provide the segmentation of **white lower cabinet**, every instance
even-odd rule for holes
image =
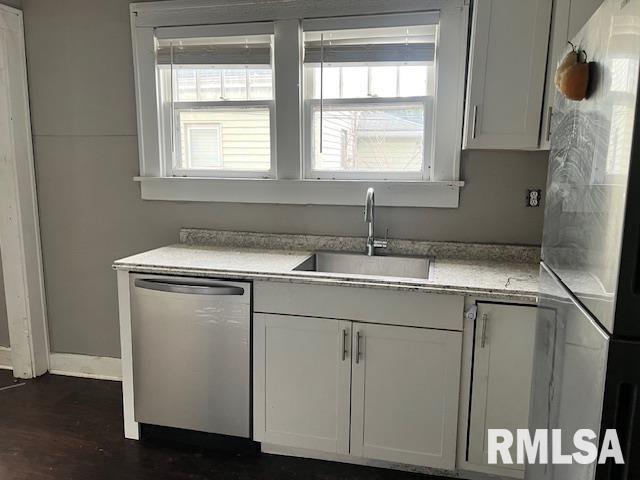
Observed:
[[[354,323],[351,411],[351,454],[370,458],[453,470],[455,466],[456,436],[458,409],[461,348],[461,333],[448,331],[381,325]]]
[[[255,313],[254,318],[254,438],[258,441],[279,445],[452,470],[455,466],[456,439],[462,333],[458,332],[285,315]]]
[[[532,378],[536,321],[536,307],[486,303],[478,303],[475,339],[468,442],[468,462],[474,465],[485,466],[494,473],[522,478],[524,471],[524,465],[488,465],[487,429],[509,429],[515,435],[517,429],[528,429],[529,407]],[[514,462],[516,458],[515,446],[510,451]]]
[[[351,366],[350,350],[351,322],[327,319],[267,314],[254,314],[254,437],[257,441],[333,453],[349,453],[349,421]]]

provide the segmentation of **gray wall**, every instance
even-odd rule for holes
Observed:
[[[109,265],[114,259],[175,241],[180,226],[277,232],[364,235],[362,207],[179,203],[141,200],[138,185],[131,180],[138,171],[134,95],[127,0],[24,0],[28,65],[48,313],[52,351],[119,356],[119,347],[115,276]],[[460,209],[380,208],[376,215],[381,231],[388,226],[393,237],[425,239],[528,244],[540,244],[543,210],[524,208],[525,188],[544,186],[547,165],[545,153],[467,152],[462,159],[462,177],[467,183],[462,192]]]
[[[4,285],[2,265],[2,261],[1,252],[0,253],[0,347],[7,347],[10,345],[9,338],[8,323],[4,289]]]
[[[19,9],[22,8],[22,0],[0,0],[0,3],[3,4]]]

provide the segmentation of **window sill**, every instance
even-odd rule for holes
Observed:
[[[382,206],[457,208],[459,203],[459,190],[465,183],[461,181],[438,181],[434,182],[412,181],[362,181],[340,180],[284,180],[163,177],[134,177],[134,180],[140,182],[142,199],[149,200],[253,203],[316,205],[363,205],[366,188],[373,187],[376,191],[376,204]]]

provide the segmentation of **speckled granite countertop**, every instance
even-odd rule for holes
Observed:
[[[536,260],[536,249],[528,247],[429,242],[396,241],[396,245],[391,244],[388,253],[422,255],[432,255],[436,258],[429,279],[413,279],[393,277],[328,273],[292,270],[316,250],[336,250],[359,251],[362,239],[349,237],[281,236],[259,234],[197,230],[182,230],[180,237],[181,243],[156,249],[116,261],[113,268],[131,271],[178,275],[222,277],[232,279],[246,279],[419,291],[463,295],[523,302],[536,302],[538,288],[538,264]],[[275,240],[268,242],[270,236]]]

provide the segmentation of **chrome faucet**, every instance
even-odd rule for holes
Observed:
[[[375,193],[373,188],[368,188],[365,201],[365,221],[368,226],[368,234],[366,246],[366,253],[369,257],[375,255],[375,248],[387,248],[388,242],[387,243],[388,230],[384,240],[376,240],[374,232],[374,221],[375,199]]]

